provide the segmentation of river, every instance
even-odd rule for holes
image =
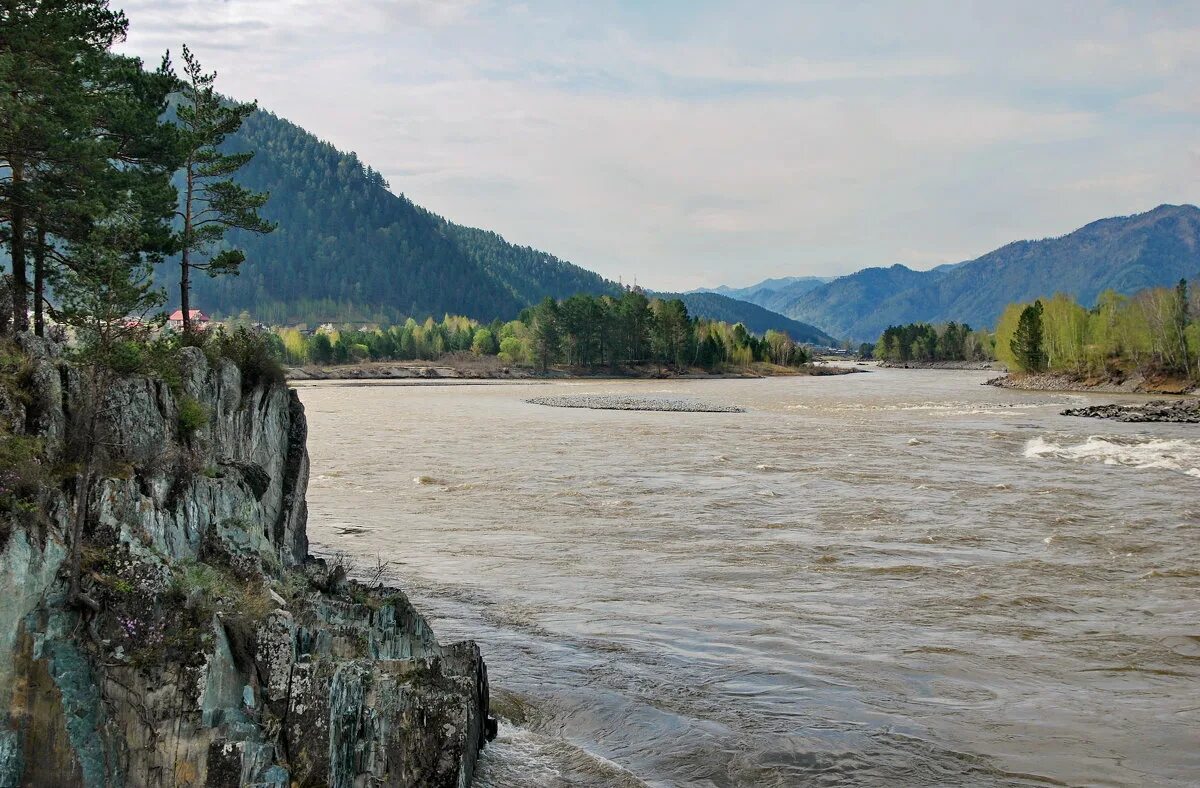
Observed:
[[[1009,391],[980,385],[990,373],[872,369],[869,374],[751,380],[599,381],[475,385],[311,384],[299,388],[310,421],[310,536],[317,552],[343,551],[366,564],[382,561],[444,641],[471,637],[483,648],[502,725],[476,783],[483,786],[1195,785],[1200,782],[1200,429],[1195,425],[1126,424],[1059,416],[1062,407],[1131,398]],[[745,413],[675,413],[578,410],[528,404],[526,398],[572,392],[677,397],[744,407]]]

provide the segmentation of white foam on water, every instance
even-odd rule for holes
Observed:
[[[1161,469],[1173,471],[1200,479],[1200,440],[1111,437],[1092,435],[1081,443],[1072,444],[1055,442],[1041,437],[1035,437],[1026,442],[1024,452],[1026,459],[1053,457],[1067,460],[1101,462],[1106,465],[1131,467],[1141,469]]]

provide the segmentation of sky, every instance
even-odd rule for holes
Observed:
[[[1013,240],[1059,236],[1098,218],[1143,212],[1160,204],[1200,202],[1200,2],[859,2],[555,1],[510,3],[464,0],[112,0],[130,17],[130,35],[121,48],[156,65],[164,50],[185,43],[218,75],[218,89],[289,119],[382,172],[394,190],[455,222],[497,231],[513,242],[539,248],[615,279],[664,290],[751,283],[770,276],[836,275],[899,262],[918,269],[970,259]]]

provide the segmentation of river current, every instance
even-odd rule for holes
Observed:
[[[310,535],[316,552],[342,551],[366,565],[381,560],[444,641],[474,637],[487,659],[501,734],[486,750],[477,784],[487,786],[1197,785],[1200,781],[1200,426],[1131,424],[1059,416],[1064,407],[1134,398],[1001,390],[980,385],[989,373],[871,369],[869,374],[748,380],[606,381],[468,385],[310,384],[299,389],[310,421]],[[573,393],[676,397],[744,407],[745,413],[628,412],[552,408],[524,402],[530,397]]]

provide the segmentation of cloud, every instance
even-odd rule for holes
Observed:
[[[459,0],[363,0],[333,4],[312,0],[138,1],[125,4],[133,25],[127,49],[147,57],[186,40],[220,74],[221,89],[261,104],[368,161],[414,200],[454,220],[481,226],[603,272],[665,289],[748,280],[774,275],[843,273],[858,267],[903,262],[919,268],[969,258],[1015,238],[1058,235],[1099,216],[1134,213],[1164,202],[1196,201],[1200,172],[1196,141],[1199,12],[1178,5],[1093,3],[1077,6],[880,3],[868,6],[761,3],[750,16],[729,5],[522,4]]]

